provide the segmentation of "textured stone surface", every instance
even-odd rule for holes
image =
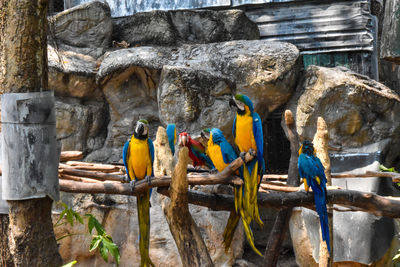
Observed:
[[[96,71],[97,63],[92,57],[70,51],[55,50],[52,46],[48,46],[48,56],[49,76],[48,80],[50,88],[55,91],[55,96],[63,96],[79,98],[86,100],[90,99],[95,100],[102,101],[104,97],[102,92],[96,83]]]
[[[222,76],[213,75],[212,73],[201,71],[194,71],[188,68],[180,67],[164,66],[162,73],[158,90],[158,101],[160,119],[165,123],[176,123],[178,131],[185,131],[193,135],[198,135],[202,129],[206,128],[217,127],[227,133],[231,132],[235,111],[229,107],[229,99],[231,98],[233,91],[229,85],[229,81]]]
[[[103,149],[95,152],[88,156],[87,160],[112,161],[119,161],[121,157],[122,147],[133,131],[134,122],[142,117],[150,121],[150,136],[154,137],[156,129],[161,124],[176,123],[179,131],[187,130],[192,134],[198,134],[203,127],[221,127],[229,139],[233,117],[233,113],[228,104],[228,99],[235,91],[247,94],[254,102],[256,111],[263,115],[286,102],[294,90],[298,71],[296,63],[300,52],[292,44],[255,41],[235,41],[220,43],[193,45],[183,45],[179,47],[138,47],[118,50],[110,53],[106,53],[98,71],[96,80],[102,89],[109,107],[111,121],[108,127],[107,139]]]
[[[157,87],[160,71],[132,66],[125,69],[121,72],[116,72],[111,75],[102,81],[101,86],[109,108],[110,123],[108,125],[108,131],[106,141],[103,148],[95,152],[88,156],[87,160],[96,160],[106,162],[115,162],[121,159],[123,145],[132,135],[136,121],[140,119],[147,119],[150,125],[150,137],[154,139],[158,125],[160,126],[157,102]]]
[[[62,197],[63,201],[67,203],[82,214],[91,213],[102,223],[107,233],[111,235],[114,241],[119,247],[121,255],[121,261],[120,266],[139,266],[140,260],[138,238],[138,226],[136,206],[136,197],[77,194],[73,195],[64,193]],[[243,252],[243,231],[237,231],[233,241],[234,250],[225,255],[222,243],[222,236],[229,212],[211,211],[207,208],[190,205],[190,211],[195,221],[199,227],[212,259],[216,266],[231,266],[235,258],[241,256]],[[150,256],[155,265],[163,267],[174,266],[181,266],[180,257],[162,210],[162,202],[164,197],[153,191],[151,199],[152,206],[150,210],[151,221],[150,236]],[[65,263],[77,259],[79,266],[110,266],[110,258],[109,263],[105,263],[97,252],[93,253],[88,253],[91,237],[88,235],[75,235],[60,240],[60,253]],[[78,224],[73,227],[65,225],[54,228],[57,237],[70,233],[83,233],[88,232],[83,225]]]
[[[193,45],[183,45],[177,48],[163,47],[139,47],[119,50],[106,55],[99,69],[97,79],[101,81],[109,75],[132,66],[143,67],[151,69],[160,69],[165,65],[190,68],[194,71],[205,71],[217,76],[225,77],[235,84],[238,92],[246,93],[253,101],[257,111],[271,111],[287,101],[293,91],[298,73],[297,62],[299,52],[296,47],[288,43],[274,42],[267,42],[260,40],[253,41],[234,41],[218,43]]]
[[[111,44],[112,28],[112,23],[109,6],[106,3],[98,1],[94,1],[89,3],[80,5],[70,9],[61,12],[54,16],[49,18],[49,44],[52,44],[59,49],[67,51],[69,50],[84,54],[90,55],[96,58],[100,57]]]
[[[324,118],[327,124],[330,138],[329,145],[340,149],[346,149],[359,147],[381,141],[381,140],[392,137],[393,133],[400,125],[400,103],[400,99],[397,94],[385,86],[375,81],[360,75],[347,71],[341,68],[327,68],[314,66],[310,66],[307,70],[304,80],[290,101],[287,106],[293,113],[297,121],[297,129],[300,136],[311,140],[316,130],[317,119],[319,115]]]
[[[55,104],[56,112],[56,121],[57,139],[61,141],[62,146],[62,150],[78,150],[82,151],[86,154],[98,149],[102,147],[107,133],[108,116],[107,109],[103,102],[88,101],[84,102],[74,98],[64,98],[58,97]]]
[[[209,10],[187,10],[185,11],[155,11],[139,13],[126,17],[113,19],[113,40],[120,42],[124,41],[128,42],[131,46],[140,45],[156,45],[171,46],[183,43],[208,43],[242,39],[247,40],[259,39],[259,31],[257,25],[247,18],[242,10],[213,11]]]

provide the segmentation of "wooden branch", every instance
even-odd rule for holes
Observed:
[[[328,203],[351,206],[358,208],[362,211],[372,213],[378,216],[383,216],[395,218],[400,218],[400,199],[392,197],[384,197],[368,192],[362,192],[354,190],[332,189],[328,189]],[[267,193],[259,192],[258,197],[259,207],[266,207],[279,209],[293,207],[305,207],[309,208],[314,206],[314,199],[312,193],[307,193],[303,190],[296,192],[288,192],[270,191]],[[131,192],[129,184],[125,184],[116,182],[94,183],[85,183],[60,179],[60,191],[76,193],[87,193],[94,194],[98,193],[128,195],[136,195],[143,190]],[[234,207],[234,201],[233,196],[220,194],[220,195],[193,191],[189,191],[189,203],[207,207],[216,210],[224,210],[231,211]],[[159,188],[161,193],[168,196],[165,190]],[[169,181],[162,186],[164,187],[169,186]]]
[[[286,209],[281,209],[278,214],[275,220],[274,225],[270,233],[266,247],[263,262],[263,267],[273,267],[277,265],[278,258],[280,253],[280,248],[282,244],[285,234],[288,230],[288,226],[291,213],[291,207]],[[298,190],[297,186],[300,184],[300,180],[297,166],[299,146],[299,135],[298,137],[295,121],[292,112],[289,110],[285,110],[285,123],[286,125],[288,138],[290,143],[291,155],[289,164],[287,184],[295,186],[296,190]],[[265,189],[277,186],[278,185],[266,184],[261,184],[261,188]],[[294,188],[288,187],[284,187],[285,190],[290,190]]]
[[[120,171],[120,169],[118,166],[102,164],[95,164],[91,163],[70,165],[71,164],[64,164],[60,163],[59,166],[59,168],[70,168],[84,170],[97,171],[101,172],[110,173],[118,171]]]
[[[362,211],[374,214],[374,215],[395,218],[400,218],[400,199],[396,198],[379,196],[374,193],[351,190],[331,189],[333,190],[328,190],[328,203],[355,207]],[[311,208],[315,207],[313,193],[307,193],[303,190],[298,192],[283,192],[271,191],[267,193],[260,192],[258,193],[259,207],[274,208],[278,209],[294,207],[302,207]],[[189,190],[189,203],[201,206],[207,207],[213,210],[226,210],[230,211],[234,209],[234,198],[230,195],[219,195]],[[160,190],[160,193],[169,196],[164,190]]]
[[[221,184],[232,184],[239,185],[243,184],[243,181],[235,176],[232,176],[232,173],[235,173],[243,164],[243,160],[239,157],[231,163],[225,168],[223,172],[219,172],[214,174],[208,174],[200,175],[202,174],[188,176],[188,183],[191,185],[198,185]],[[109,174],[96,171],[91,171],[75,169],[65,164],[60,164],[61,168],[60,172],[63,174],[67,174],[77,176],[92,178],[104,181],[107,180],[120,181],[120,182],[124,181],[125,176],[121,175]],[[153,187],[158,187],[169,186],[171,182],[171,177],[167,176],[161,177],[154,177],[152,180],[151,185],[149,185],[144,181],[139,181],[136,183],[135,192],[141,192],[145,189]],[[251,160],[256,155],[248,153],[245,156],[245,161],[247,162]],[[73,187],[75,191],[80,190],[77,188],[82,187],[82,190],[86,190],[85,185],[74,185]],[[98,190],[102,189],[95,189]]]
[[[120,175],[95,171],[82,170],[69,167],[64,167],[60,168],[59,173],[63,174],[67,174],[82,177],[91,178],[103,181],[107,180],[123,182],[126,175]]]
[[[80,151],[62,151],[60,154],[60,162],[64,162],[72,160],[82,160],[83,158],[83,153]]]
[[[285,192],[296,192],[300,190],[300,187],[282,186],[270,184],[261,184],[260,187],[265,190],[271,190]]]
[[[339,179],[348,178],[377,178],[375,177],[382,178],[392,178],[393,182],[400,182],[400,173],[390,172],[378,172],[368,171],[364,173],[333,173],[331,174],[331,178]],[[287,180],[288,176],[287,174],[280,174],[282,175],[274,174],[266,174],[268,175],[263,175],[263,181],[274,180]]]
[[[318,117],[317,124],[317,130],[314,137],[313,143],[317,157],[321,160],[321,162],[324,167],[324,171],[327,181],[327,185],[332,185],[331,172],[331,167],[329,155],[328,150],[328,146],[329,136],[326,122],[322,117]],[[333,232],[332,217],[328,221],[330,240],[331,254],[329,254],[327,243],[322,240],[322,236],[320,233],[320,239],[319,262],[319,266],[324,267],[331,267],[333,264]],[[327,207],[332,207],[332,205],[330,206]]]
[[[64,174],[60,174],[59,177],[59,179],[62,179],[75,181],[89,183],[103,183],[100,181],[95,179],[85,178],[75,176]]]
[[[178,249],[183,266],[214,266],[204,241],[202,238],[200,231],[193,219],[189,211],[188,204],[188,195],[187,166],[189,159],[188,152],[188,148],[185,147],[179,150],[179,160],[173,172],[173,177],[170,188],[171,188],[170,204],[167,204],[163,209],[171,232],[173,236]]]

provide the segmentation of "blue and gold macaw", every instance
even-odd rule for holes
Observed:
[[[177,138],[176,132],[176,128],[175,124],[168,124],[166,130],[167,135],[169,144],[172,154],[173,156],[175,152],[176,136]]]
[[[305,190],[308,192],[310,185],[314,195],[316,210],[319,215],[322,235],[322,239],[326,242],[329,254],[330,252],[329,224],[326,203],[327,190],[326,187],[327,180],[324,172],[324,168],[319,158],[316,157],[313,145],[310,141],[307,140],[303,142],[299,151],[298,167],[300,178],[303,178]]]
[[[252,232],[250,228],[250,223],[253,219],[263,228],[263,223],[259,215],[257,200],[257,194],[261,179],[265,169],[265,164],[263,156],[263,135],[261,118],[254,110],[252,101],[245,95],[237,94],[230,101],[230,105],[237,108],[237,113],[235,117],[232,130],[235,144],[240,152],[242,158],[245,153],[251,151],[251,150],[256,152],[256,157],[251,161],[244,165],[243,172],[244,185],[242,206],[243,208],[239,209],[244,225],[247,236],[252,236],[251,240],[254,240]],[[261,254],[253,245],[253,248],[260,256]]]
[[[134,191],[136,181],[145,179],[150,184],[153,176],[154,148],[152,140],[148,137],[149,127],[147,120],[141,120],[137,121],[133,135],[125,144],[123,150],[123,160],[128,178],[129,178],[132,191]],[[149,256],[150,226],[150,201],[151,189],[146,189],[141,195],[137,196],[137,204],[139,227],[139,245],[141,260],[140,266],[143,267],[154,266]]]
[[[202,131],[202,136],[206,139],[208,139],[207,148],[207,155],[208,155],[219,172],[221,172],[233,161],[239,156],[237,154],[231,145],[225,138],[221,130],[217,128],[212,128],[211,130],[208,128]],[[243,190],[243,186],[234,186],[235,211],[231,212],[226,225],[223,236],[223,240],[225,247],[225,251],[228,252],[236,229],[240,219],[241,215]],[[247,238],[252,248],[259,253],[254,244],[254,239],[250,232],[246,231]],[[242,167],[237,174],[243,179]]]

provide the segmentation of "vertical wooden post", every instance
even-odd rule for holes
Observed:
[[[15,93],[38,92],[47,88],[47,0],[0,0],[0,5],[2,9],[2,15],[5,15],[6,19],[2,18],[0,46],[1,50],[0,59],[0,83],[1,93]],[[54,235],[51,217],[51,208],[52,200],[48,197],[18,201],[9,201],[10,210],[9,219],[10,226],[9,245],[15,266],[60,266],[62,262]]]
[[[283,240],[288,229],[288,225],[292,210],[291,208],[287,209],[282,209],[279,211],[269,237],[265,252],[263,263],[263,267],[273,267],[277,265],[280,250]],[[300,184],[298,170],[297,166],[299,146],[299,137],[297,133],[295,121],[292,114],[291,110],[285,110],[285,123],[287,128],[288,138],[290,142],[291,154],[288,172],[288,179],[287,184],[293,186],[297,186]]]
[[[325,173],[327,180],[327,185],[332,185],[331,174],[331,168],[329,155],[328,150],[328,146],[329,136],[326,123],[322,117],[318,117],[317,124],[317,131],[314,137],[313,142],[317,157],[320,159],[325,169]],[[333,235],[332,216],[329,221],[329,229],[330,241],[331,253],[329,256],[326,243],[321,241],[320,243],[319,266],[323,267],[328,266],[332,266],[333,262]],[[329,214],[328,212],[328,217],[330,217]]]
[[[187,165],[189,161],[188,153],[188,149],[185,147],[179,150],[179,157],[178,162],[173,172],[172,181],[170,187],[170,204],[164,207],[164,212],[171,232],[173,236],[179,252],[183,266],[209,267],[214,266],[204,241],[202,238],[200,231],[193,219],[189,211],[188,204],[188,193],[187,170]]]

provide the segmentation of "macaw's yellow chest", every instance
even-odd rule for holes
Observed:
[[[221,148],[217,145],[212,142],[211,139],[210,139],[208,143],[207,152],[208,155],[212,161],[216,169],[220,172],[224,170],[228,164],[225,163],[223,159],[223,154],[222,156]]]
[[[236,133],[235,142],[241,152],[248,152],[251,148],[257,152],[257,148],[253,132],[253,118],[249,115],[251,114],[246,114],[244,115],[237,115],[236,118]]]
[[[132,137],[130,142],[129,151],[128,166],[129,172],[135,174],[130,176],[131,178],[135,177],[138,180],[143,179],[146,175],[148,167],[152,168],[151,167],[151,161],[149,152],[148,141],[146,140],[140,140]]]

